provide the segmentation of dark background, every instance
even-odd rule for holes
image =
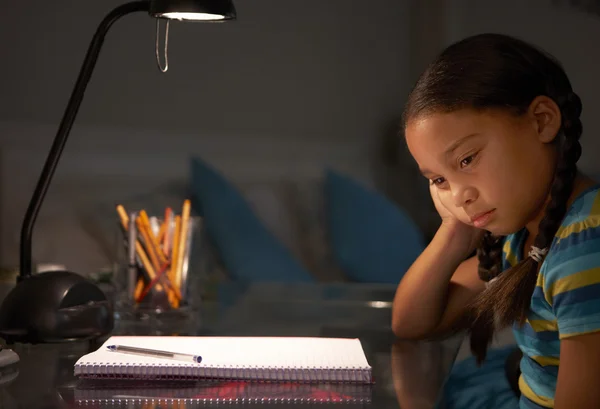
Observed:
[[[152,204],[179,203],[187,194],[190,156],[202,156],[239,187],[271,230],[289,247],[294,233],[278,195],[291,185],[303,191],[317,192],[326,166],[332,167],[387,195],[406,210],[429,235],[437,222],[431,208],[425,180],[417,174],[396,133],[399,116],[411,85],[430,59],[445,46],[470,34],[491,31],[513,34],[547,49],[561,60],[583,102],[584,154],[580,163],[583,170],[599,176],[600,124],[596,119],[600,105],[599,55],[600,17],[563,1],[401,0],[247,0],[235,2],[239,20],[230,24],[170,23],[169,71],[163,75],[155,65],[155,21],[142,13],[122,18],[110,31],[35,231],[34,262],[62,263],[79,272],[93,272],[110,264],[114,241],[103,221],[115,222],[114,203],[133,199]],[[0,132],[0,266],[16,267],[20,224],[44,158],[55,133],[89,43],[99,21],[122,1],[61,0],[1,1]]]

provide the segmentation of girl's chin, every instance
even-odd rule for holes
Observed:
[[[512,227],[504,225],[493,223],[490,224],[483,229],[489,231],[492,235],[497,236],[508,236],[508,235],[516,233],[522,229],[520,228]]]

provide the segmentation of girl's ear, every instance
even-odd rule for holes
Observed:
[[[532,102],[528,110],[528,114],[532,120],[540,142],[547,143],[554,141],[561,127],[561,113],[560,109],[554,100],[546,96],[537,96]]]

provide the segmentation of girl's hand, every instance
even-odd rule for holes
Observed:
[[[459,215],[454,214],[444,205],[440,199],[437,186],[430,183],[430,193],[436,209],[442,220],[441,230],[445,228],[451,238],[451,242],[449,248],[456,249],[460,254],[463,259],[469,256],[478,246],[486,230],[479,229],[467,223],[469,219],[463,209],[458,209],[455,211],[463,213]],[[465,216],[460,218],[460,216]]]

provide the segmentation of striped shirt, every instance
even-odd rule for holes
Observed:
[[[577,335],[600,331],[600,186],[594,186],[581,193],[572,204],[554,238],[548,253],[540,268],[526,323],[521,327],[516,323],[513,328],[517,343],[523,352],[519,385],[522,395],[519,403],[521,409],[553,408],[559,364],[560,340]],[[503,268],[507,269],[522,259],[524,244],[528,233],[524,229],[506,237],[503,250]]]

